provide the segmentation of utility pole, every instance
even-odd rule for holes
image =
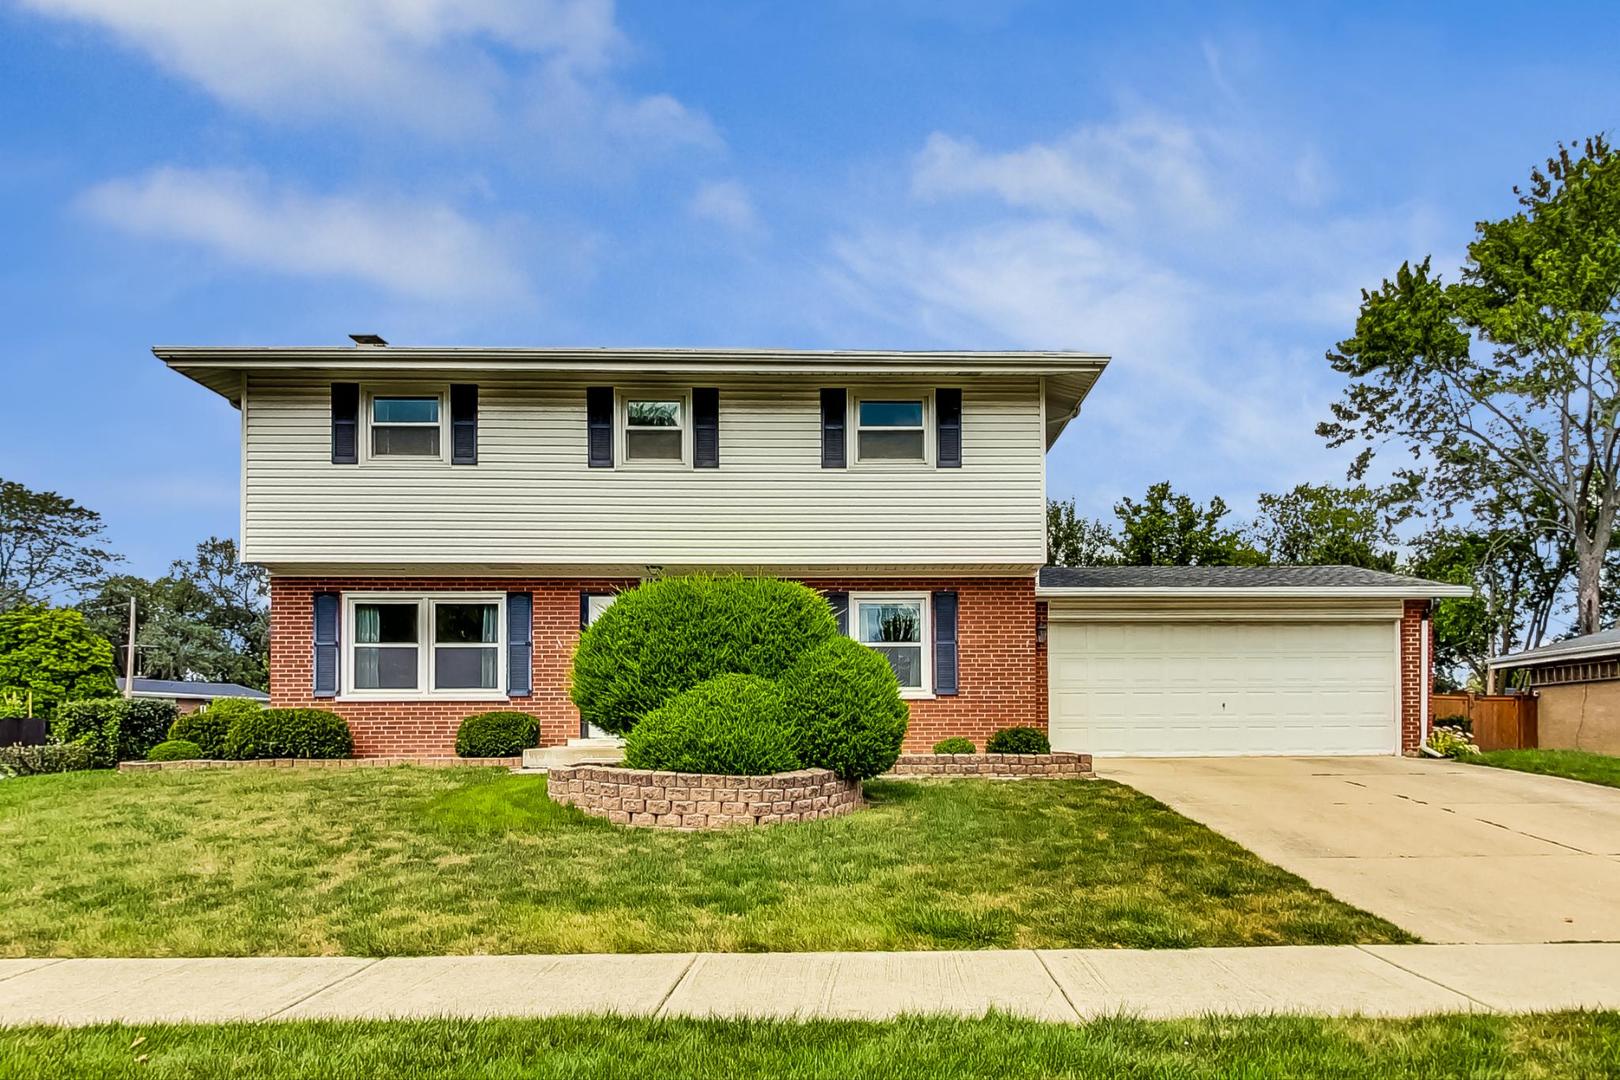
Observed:
[[[129,605],[129,622],[126,655],[126,668],[123,693],[124,699],[131,699],[133,695],[133,688],[136,648],[136,596],[131,595]]]

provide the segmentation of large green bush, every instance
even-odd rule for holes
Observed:
[[[343,719],[332,712],[311,708],[273,708],[242,715],[234,721],[225,738],[222,752],[225,758],[237,760],[277,758],[333,759],[353,756],[352,733]]]
[[[159,743],[149,750],[145,760],[156,761],[196,760],[205,757],[197,743],[182,739],[170,739]]]
[[[521,754],[523,750],[537,746],[539,734],[537,721],[531,714],[514,711],[490,711],[469,716],[460,723],[456,738],[456,751],[458,756],[470,758],[485,757],[507,757]]]
[[[23,606],[0,614],[0,685],[10,694],[21,696],[32,690],[35,715],[47,715],[61,701],[114,695],[116,691],[112,644],[89,629],[81,612],[71,609]]]
[[[1047,734],[1038,728],[1023,726],[1017,726],[998,730],[986,742],[986,753],[1015,754],[1042,754],[1049,753],[1051,749]]]
[[[866,779],[888,771],[897,760],[910,715],[886,657],[848,638],[836,636],[804,654],[781,681],[787,723],[792,727],[798,756],[806,766],[825,768],[846,779]]]
[[[92,767],[111,767],[122,760],[144,760],[147,752],[165,737],[177,714],[175,702],[159,699],[129,699],[107,697],[80,701],[66,701],[57,706],[51,722],[51,736],[59,742],[84,746],[89,754]]]
[[[725,674],[698,684],[642,718],[626,735],[625,764],[632,768],[732,775],[761,775],[801,768],[790,728],[784,723],[781,691],[773,681],[753,675]]]
[[[215,759],[224,757],[224,742],[231,725],[240,717],[259,713],[264,708],[257,701],[247,698],[221,698],[213,701],[205,708],[179,716],[167,732],[170,740],[186,740],[196,743],[206,758]]]
[[[90,749],[84,745],[52,743],[38,746],[25,746],[17,745],[0,747],[0,771],[8,771],[18,776],[54,773],[83,770],[93,767]]]
[[[826,599],[807,586],[769,578],[686,576],[655,580],[625,592],[583,633],[574,659],[571,695],[584,719],[613,734],[628,734],[640,719],[688,689],[722,674],[746,674],[774,680],[784,674],[805,652],[839,635]]]

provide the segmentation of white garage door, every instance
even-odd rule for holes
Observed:
[[[1386,621],[1304,622],[1053,622],[1049,629],[1050,736],[1054,748],[1102,755],[1389,754],[1398,749],[1396,623]]]

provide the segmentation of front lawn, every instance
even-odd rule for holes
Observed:
[[[1526,750],[1497,750],[1464,757],[1458,760],[1489,766],[1561,777],[1614,787],[1620,787],[1620,757],[1573,750],[1530,749]]]
[[[1503,1016],[1477,1014],[1394,1020],[1265,1017],[1166,1022],[1112,1019],[1071,1026],[995,1017],[973,1020],[911,1018],[885,1022],[606,1019],[589,1017],[538,1020],[278,1023],[259,1024],[0,1029],[0,1059],[14,1080],[138,1077],[149,1080],[230,1076],[246,1080],[386,1077],[438,1078],[653,1077],[708,1078],[876,1078],[1167,1077],[1184,1078],[1274,1077],[1611,1077],[1620,1058],[1620,1013]]]
[[[693,834],[616,827],[549,802],[542,779],[494,770],[397,767],[335,770],[207,770],[141,774],[81,773],[0,781],[0,955],[153,956],[961,949],[987,947],[1158,947],[1407,941],[1405,932],[1330,896],[1130,788],[1107,782],[872,782],[869,808],[843,818],[769,828]]]

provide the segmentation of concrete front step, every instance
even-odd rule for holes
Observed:
[[[547,772],[551,767],[587,763],[612,764],[619,762],[623,755],[623,740],[613,737],[571,739],[566,745],[526,749],[523,753],[521,772]]]

